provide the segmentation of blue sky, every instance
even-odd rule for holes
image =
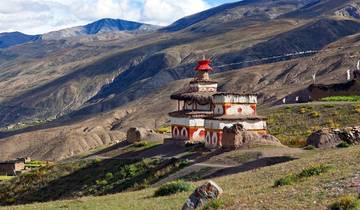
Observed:
[[[231,0],[0,0],[0,32],[20,31],[29,34],[39,34],[70,27],[86,24],[102,18],[117,18],[159,25],[167,25],[182,17],[196,13],[224,3],[235,2]]]
[[[218,5],[226,3],[234,2],[237,0],[207,0],[208,3],[213,6],[214,5]]]

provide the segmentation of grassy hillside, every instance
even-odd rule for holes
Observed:
[[[97,151],[96,155],[112,158],[103,160],[98,159],[75,162],[70,162],[48,166],[4,183],[0,184],[0,196],[2,203],[23,203],[80,198],[68,201],[58,201],[45,204],[36,204],[12,208],[19,208],[56,209],[60,208],[77,209],[106,209],[112,207],[123,209],[178,209],[189,193],[183,193],[173,196],[159,198],[153,197],[155,188],[149,188],[155,183],[171,174],[175,173],[185,167],[188,173],[178,177],[188,180],[199,181],[194,183],[198,185],[203,180],[207,178],[215,179],[225,190],[225,194],[220,203],[224,203],[223,208],[230,209],[247,208],[284,209],[288,205],[293,205],[291,209],[318,209],[324,208],[340,196],[355,193],[357,187],[360,183],[358,171],[360,167],[356,162],[360,160],[360,146],[344,149],[305,151],[295,149],[272,147],[263,147],[225,153],[211,153],[189,149],[175,150],[171,152],[169,148],[157,144],[149,147],[140,145],[132,145],[106,148],[102,151]],[[360,119],[359,103],[345,103],[321,102],[313,104],[302,104],[282,106],[268,109],[261,109],[261,113],[266,113],[269,118],[269,131],[276,136],[285,144],[296,146],[304,144],[306,138],[312,131],[325,127],[341,127],[357,125]],[[301,178],[289,186],[273,187],[275,181],[283,178],[287,179],[301,173],[303,169],[307,169],[320,164],[331,169],[314,177]],[[157,159],[161,156],[171,157],[171,154],[205,164],[201,167],[191,166],[187,169],[188,162],[180,159]],[[138,159],[129,160],[129,157],[146,157],[149,159]],[[84,197],[83,196],[107,195],[102,197]],[[219,165],[225,165],[223,169],[214,169]],[[111,194],[126,191],[135,191],[113,195]],[[293,198],[289,204],[288,194]]]
[[[276,108],[262,110],[261,113],[267,115],[268,117],[269,132],[281,140],[282,143],[291,146],[302,146],[306,144],[306,139],[311,133],[324,127],[337,128],[341,128],[349,126],[356,126],[360,125],[360,103],[327,103],[323,103],[290,105]]]
[[[213,179],[224,189],[224,193],[220,201],[221,209],[326,209],[329,205],[338,200],[341,196],[348,195],[354,196],[358,193],[356,188],[360,185],[359,173],[360,167],[358,163],[360,160],[360,147],[356,146],[346,149],[337,149],[314,151],[307,151],[302,154],[297,156],[298,159],[289,162],[240,173],[235,173]],[[87,197],[71,200],[20,206],[7,207],[6,209],[59,209],[63,208],[68,209],[120,209],[179,209],[190,193],[187,192],[165,197],[154,197],[153,195],[156,188],[149,188],[144,190],[99,197]],[[310,168],[321,164],[329,166],[329,170],[317,175],[307,177],[290,185],[278,187],[274,187],[275,181],[290,174],[298,174]],[[198,186],[202,181],[194,183]]]

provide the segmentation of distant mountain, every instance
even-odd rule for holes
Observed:
[[[161,27],[158,26],[130,21],[119,19],[115,19],[105,18],[83,26],[79,26],[65,29],[57,31],[50,32],[43,35],[42,36],[44,40],[53,40],[81,36],[95,35],[113,32],[139,33],[143,33],[152,32]]]
[[[11,46],[20,44],[32,41],[36,41],[41,39],[41,36],[39,35],[29,35],[18,32],[10,32],[8,33],[0,33],[0,48],[6,48]]]
[[[39,40],[58,40],[70,38],[78,40],[89,40],[85,37],[90,37],[98,38],[98,40],[115,39],[121,39],[130,38],[137,34],[142,34],[156,31],[160,26],[153,25],[119,19],[115,19],[105,18],[83,26],[79,26],[60,30],[47,33],[40,35],[29,35],[18,32],[0,33],[0,48],[7,48],[16,45]]]

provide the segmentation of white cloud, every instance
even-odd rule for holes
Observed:
[[[37,34],[60,29],[85,24],[103,18],[119,18],[123,19],[150,23],[160,25],[166,25],[184,16],[192,14],[209,8],[209,5],[203,0],[111,0],[0,0],[0,32],[9,31],[19,31],[30,34]]]

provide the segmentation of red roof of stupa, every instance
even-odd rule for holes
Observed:
[[[195,70],[200,71],[209,71],[213,70],[211,66],[210,67],[211,61],[212,60],[200,60],[198,63],[197,68],[196,66]]]

